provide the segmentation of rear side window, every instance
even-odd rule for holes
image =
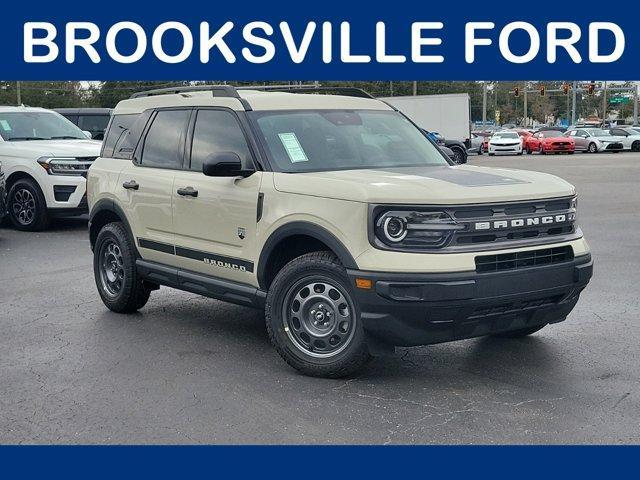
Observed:
[[[252,168],[253,164],[250,151],[238,120],[231,112],[219,110],[200,110],[197,115],[193,137],[191,153],[191,170],[201,171],[205,159],[210,155],[223,152],[233,152],[238,154],[243,164],[243,168]]]
[[[180,169],[183,165],[184,140],[187,127],[191,112],[188,110],[165,110],[157,113],[146,136],[142,154],[141,163],[143,166],[159,168],[174,169]]]
[[[129,114],[125,115],[115,115],[110,124],[103,143],[103,150],[101,156],[103,157],[110,158],[114,156],[114,150],[116,145],[130,129],[138,117],[138,114]]]

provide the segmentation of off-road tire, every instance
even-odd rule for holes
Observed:
[[[531,327],[510,331],[505,332],[493,335],[494,337],[512,339],[525,337],[537,332],[546,326],[547,325],[539,325]]]
[[[94,248],[94,276],[97,288],[103,303],[111,310],[118,313],[132,313],[142,308],[148,301],[151,290],[138,276],[135,263],[136,259],[135,247],[122,223],[114,222],[106,225],[101,229],[97,237]],[[117,245],[122,257],[122,263],[121,268],[123,273],[122,286],[116,294],[110,294],[108,289],[104,282],[101,271],[103,259],[103,248],[106,243]]]
[[[267,295],[265,309],[266,325],[269,337],[276,350],[289,365],[305,375],[318,377],[337,378],[348,376],[358,371],[369,361],[370,357],[366,342],[366,337],[360,317],[360,311],[344,267],[333,253],[326,251],[318,251],[303,255],[291,261],[280,270],[270,287]],[[353,333],[343,350],[330,358],[317,358],[304,352],[300,347],[296,345],[287,332],[285,313],[287,299],[295,285],[307,281],[322,281],[322,279],[338,286],[347,295],[350,302],[354,321]]]
[[[49,223],[49,219],[46,202],[44,195],[38,184],[33,180],[29,178],[24,178],[16,181],[10,188],[7,197],[7,202],[8,216],[13,226],[17,229],[23,231],[40,231],[46,229]],[[14,209],[14,204],[19,201],[15,196],[24,196],[26,191],[30,197],[29,201],[33,206],[33,211],[30,222],[26,223],[19,219],[19,215]]]

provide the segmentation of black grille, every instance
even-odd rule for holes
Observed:
[[[538,240],[542,241],[552,237],[566,236],[575,233],[575,216],[576,210],[572,206],[572,198],[563,198],[519,203],[515,203],[454,207],[447,211],[456,222],[465,227],[455,232],[448,246],[469,247],[479,244],[524,241]],[[550,223],[544,223],[540,220],[538,224],[512,226],[510,221],[516,219],[521,220],[536,217],[540,219],[545,216],[552,216],[554,221]],[[477,223],[483,223],[490,227],[485,229],[473,228]],[[555,221],[557,215],[563,215],[565,220],[560,222]],[[495,222],[507,222],[507,224],[501,223],[499,228],[494,228]]]
[[[484,273],[518,269],[570,261],[574,258],[572,247],[571,246],[560,247],[503,254],[481,256],[477,256],[475,260],[477,273]]]

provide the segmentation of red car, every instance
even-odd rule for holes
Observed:
[[[524,139],[524,149],[529,155],[533,152],[537,152],[541,154],[554,153],[554,154],[563,153],[573,154],[575,151],[575,142],[572,138],[564,136],[563,132],[557,131],[538,131]]]

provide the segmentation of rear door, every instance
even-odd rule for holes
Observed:
[[[202,164],[209,155],[224,152],[236,152],[243,162],[243,169],[255,169],[254,155],[247,139],[246,131],[235,112],[225,109],[200,109],[195,113],[187,142],[188,169],[175,172],[173,195],[173,215],[177,258],[180,266],[184,269],[244,283],[251,283],[254,277],[255,252],[258,196],[263,172],[257,171],[247,178],[213,177],[205,176],[202,172]],[[184,196],[185,190],[193,193]]]
[[[183,168],[185,152],[184,148],[188,124],[192,112],[188,109],[169,109],[157,111],[153,114],[141,140],[135,150],[132,162],[121,171],[117,186],[117,195],[120,203],[125,210],[141,254],[144,259],[174,266],[176,264],[173,227],[172,194],[175,173]]]

